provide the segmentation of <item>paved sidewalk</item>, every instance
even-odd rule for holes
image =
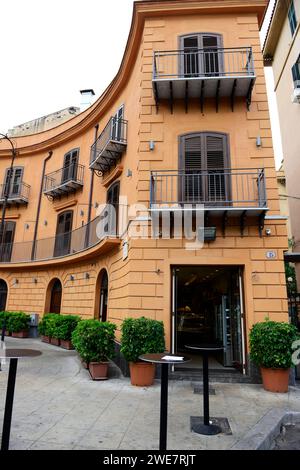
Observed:
[[[112,378],[108,381],[96,382],[91,380],[88,372],[82,368],[75,352],[67,351],[42,343],[38,340],[22,340],[6,338],[7,347],[22,347],[40,349],[44,354],[36,359],[19,360],[11,435],[11,449],[124,449],[135,450],[140,449],[153,450],[158,449],[159,427],[160,382],[149,388],[139,388],[131,386],[128,378]],[[229,449],[239,440],[272,408],[281,408],[294,411],[300,411],[300,388],[291,387],[289,394],[274,394],[264,391],[260,385],[213,383],[216,395],[210,395],[211,416],[228,417],[233,435],[201,436],[190,431],[190,416],[198,416],[202,414],[202,395],[193,393],[193,387],[190,381],[179,381],[171,380],[169,386],[168,449],[194,450],[209,449]],[[6,390],[8,363],[0,374],[0,431],[1,433]]]

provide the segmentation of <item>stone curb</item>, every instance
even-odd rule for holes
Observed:
[[[263,416],[253,428],[240,440],[231,447],[231,450],[270,450],[275,438],[279,436],[282,425],[295,424],[300,423],[300,412],[294,412],[283,409],[277,409],[273,408]]]

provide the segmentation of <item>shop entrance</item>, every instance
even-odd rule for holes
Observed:
[[[224,347],[223,351],[211,355],[209,365],[212,370],[221,368],[236,369],[245,374],[245,355],[244,342],[242,273],[240,267],[208,266],[180,266],[173,268],[173,279],[172,294],[173,298],[172,313],[172,349],[174,353],[185,353],[191,356],[185,345],[197,344],[201,345],[210,344]],[[181,367],[192,368],[201,368],[202,361],[200,355],[193,354],[193,361]]]

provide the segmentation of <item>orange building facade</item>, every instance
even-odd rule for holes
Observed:
[[[3,182],[1,202],[3,206],[5,188],[9,192],[0,264],[1,308],[41,314],[52,311],[115,322],[119,329],[123,318],[144,316],[164,321],[168,349],[181,351],[189,341],[223,344],[225,353],[218,361],[223,367],[236,367],[248,373],[248,332],[252,325],[268,316],[275,320],[287,320],[288,314],[283,257],[287,244],[285,220],[280,217],[278,193],[259,31],[268,4],[267,0],[174,1],[140,1],[135,3],[132,24],[123,60],[117,75],[104,93],[89,109],[51,130],[14,139],[17,153],[10,179],[6,174],[10,166],[11,148],[3,139],[0,144],[0,173]],[[191,224],[195,239],[178,236],[174,226],[181,218]],[[116,217],[103,206],[109,203],[116,211]],[[99,222],[104,232],[97,233]],[[167,235],[164,224],[170,225]]]

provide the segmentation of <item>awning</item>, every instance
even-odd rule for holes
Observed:
[[[292,262],[297,263],[295,262],[300,262],[300,252],[285,252],[284,255],[284,260],[288,262]]]

